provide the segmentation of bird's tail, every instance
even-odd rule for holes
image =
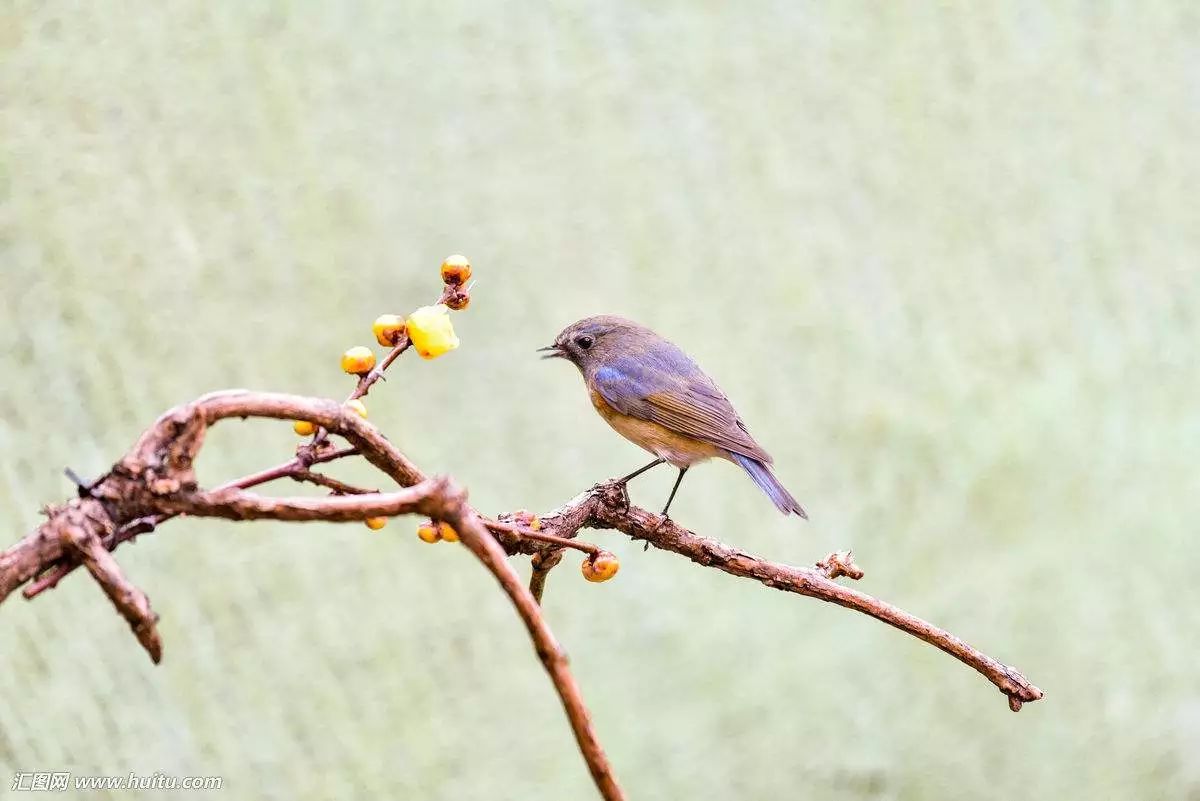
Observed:
[[[774,475],[769,467],[761,461],[736,453],[730,453],[732,460],[742,467],[760,489],[772,500],[779,510],[785,514],[796,513],[801,517],[807,519],[807,514],[796,500]]]

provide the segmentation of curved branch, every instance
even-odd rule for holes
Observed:
[[[507,560],[507,554],[465,500],[465,493],[446,478],[429,479],[374,427],[334,401],[284,394],[237,390],[213,393],[165,413],[139,439],[128,455],[88,489],[91,496],[71,503],[99,505],[105,531],[118,524],[148,518],[161,520],[180,514],[243,520],[256,519],[349,521],[367,517],[417,512],[445,521],[457,530],[461,540],[496,578],[526,626],[537,652],[560,698],[579,747],[600,792],[607,801],[622,801],[625,797],[615,779],[566,658],[534,599]],[[209,426],[235,416],[309,420],[349,441],[358,453],[407,489],[398,492],[319,498],[269,498],[245,491],[237,483],[209,493],[196,489],[193,468]],[[0,600],[15,587],[62,559],[64,535],[53,536],[39,532],[0,556]],[[290,476],[294,470],[289,463],[258,475],[266,480]],[[115,566],[115,562],[95,536],[83,559],[101,554]],[[160,652],[151,650],[156,662]],[[505,534],[520,536],[516,529]]]
[[[1045,694],[1017,671],[974,648],[956,636],[886,602],[831,580],[839,575],[862,576],[862,571],[842,554],[833,554],[820,564],[821,569],[801,568],[765,560],[715,540],[699,536],[667,519],[643,509],[628,505],[621,486],[616,481],[598,485],[542,519],[545,526],[561,536],[571,536],[580,528],[611,528],[661,549],[679,554],[698,564],[757,581],[765,586],[818,599],[861,612],[939,648],[983,675],[1008,697],[1010,708],[1018,712],[1023,703],[1040,700]]]
[[[542,615],[538,601],[525,586],[507,560],[507,554],[490,534],[479,517],[464,504],[458,510],[450,512],[444,519],[456,529],[462,541],[493,574],[516,608],[534,643],[536,652],[551,677],[567,715],[577,742],[602,797],[609,801],[619,801],[626,797],[617,782],[582,698],[582,692],[569,668],[567,657]]]
[[[217,517],[232,520],[250,520],[269,519],[293,522],[346,522],[361,521],[371,517],[389,517],[407,514],[421,514],[441,519],[446,511],[446,494],[451,483],[445,478],[435,478],[396,492],[361,494],[315,498],[307,497],[279,498],[263,496],[242,490],[229,490],[209,492],[200,491],[162,498],[159,503],[164,512],[200,517]]]

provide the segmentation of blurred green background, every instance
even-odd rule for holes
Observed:
[[[572,559],[552,577],[546,599],[623,785],[634,799],[1200,799],[1200,651],[1198,323],[1200,12],[1194,4],[841,4],[775,3],[405,4],[377,3],[5,3],[0,20],[0,531],[11,542],[38,523],[38,507],[71,494],[61,468],[101,473],[161,410],[212,389],[241,386],[342,397],[338,353],[369,338],[372,318],[432,300],[443,255],[467,252],[480,279],[472,308],[455,319],[464,347],[435,363],[406,358],[371,399],[372,419],[426,469],[455,474],[484,511],[551,508],[597,480],[634,469],[645,457],[594,417],[574,370],[533,356],[565,324],[590,313],[622,313],[649,324],[686,347],[727,389],[813,520],[784,519],[732,465],[694,471],[673,511],[681,523],[771,558],[802,564],[849,546],[868,573],[859,586],[946,627],[1028,675],[1048,696],[1015,716],[991,685],[942,653],[861,616],[706,570],[600,531],[593,538],[623,558],[618,581],[587,585]],[[461,548],[421,545],[403,519],[376,535],[361,527],[178,522],[117,555],[161,612],[166,661],[154,669],[95,585],[79,575],[34,603],[11,598],[0,615],[0,795],[16,770],[224,776],[226,798],[588,799],[595,795],[556,699],[515,616],[489,576]],[[202,477],[211,484],[287,457],[296,440],[286,423],[224,424],[202,454]],[[673,478],[666,470],[636,484],[633,499],[656,509]]]

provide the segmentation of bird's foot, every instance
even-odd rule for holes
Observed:
[[[611,480],[596,485],[594,489],[605,504],[626,512],[631,506],[631,501],[627,486],[627,479]]]

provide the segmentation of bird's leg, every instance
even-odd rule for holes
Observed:
[[[623,485],[627,484],[628,482],[653,468],[666,462],[665,458],[657,458],[657,459],[645,466],[622,478],[617,481],[618,484]]]
[[[630,505],[630,500],[626,486],[628,482],[655,467],[667,461],[662,458],[658,458],[649,464],[620,479],[616,482],[621,489],[625,506],[627,509]]]
[[[662,517],[669,519],[669,508],[675,497],[684,477],[688,471],[690,467],[683,467],[679,469],[679,474],[665,506],[662,512]]]

